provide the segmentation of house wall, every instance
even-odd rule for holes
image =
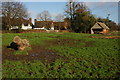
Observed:
[[[91,28],[91,34],[94,34],[93,30]]]
[[[22,28],[20,28],[24,30],[31,29],[32,29],[32,27],[29,23],[28,26],[24,26],[26,25],[22,24]]]
[[[29,23],[32,23],[32,18],[29,18]]]

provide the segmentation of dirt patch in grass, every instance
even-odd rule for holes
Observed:
[[[90,36],[90,38],[95,38],[108,39],[120,39],[120,36],[98,36],[100,37],[96,36]]]
[[[85,43],[84,47],[94,47],[94,45],[95,41],[87,41],[83,42]]]
[[[5,48],[7,47],[3,47],[2,56],[2,60],[7,60],[5,59],[9,60],[13,60],[17,61],[18,59],[18,61],[21,60],[28,61],[39,60],[43,62],[51,62],[55,60],[55,59],[62,58],[61,56],[58,56],[56,52],[51,50],[46,49],[46,47],[42,46],[32,46],[32,50],[28,51],[29,54],[27,55],[14,55],[11,53],[15,51],[16,50]]]
[[[87,41],[83,40],[71,39],[67,38],[69,39],[58,39],[50,41],[48,41],[49,45],[56,45],[63,46],[76,47],[91,47],[95,45],[93,45],[94,41]],[[79,44],[81,43],[84,43],[84,45]]]
[[[15,50],[14,50],[10,48],[8,48],[5,46],[2,47],[2,60],[7,60],[5,59],[10,60],[14,60],[16,61],[19,60],[17,61],[21,60],[28,61],[39,60],[43,62],[51,62],[55,61],[55,60],[60,58],[65,59],[66,59],[65,57],[57,55],[60,53],[55,52],[57,51],[46,49],[50,47],[48,46],[54,46],[58,45],[62,46],[77,47],[92,47],[93,45],[93,41],[87,41],[81,40],[71,39],[67,38],[69,39],[57,39],[50,41],[46,41],[47,44],[43,46],[42,45],[34,46],[32,45],[31,47],[32,49],[28,51],[28,55],[22,55],[24,54],[20,55],[16,55],[12,54]],[[85,44],[81,46],[80,44],[79,46],[79,43],[83,43]],[[55,38],[57,38],[56,36]]]
[[[61,36],[47,36],[50,38],[61,38]]]

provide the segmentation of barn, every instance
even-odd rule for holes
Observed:
[[[91,34],[98,34],[103,33],[107,33],[109,30],[108,25],[107,27],[104,23],[100,22],[96,22],[93,26],[92,28],[91,26]]]

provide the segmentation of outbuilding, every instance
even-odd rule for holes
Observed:
[[[101,33],[107,33],[109,30],[108,25],[107,27],[104,23],[100,22],[96,22],[93,26],[92,28],[91,26],[91,34],[101,34],[99,33],[103,34]]]

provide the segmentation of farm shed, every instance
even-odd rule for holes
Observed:
[[[96,22],[93,26],[92,28],[91,26],[91,34],[96,34],[103,33],[107,33],[109,29],[108,26],[107,27],[104,23],[100,22]]]

